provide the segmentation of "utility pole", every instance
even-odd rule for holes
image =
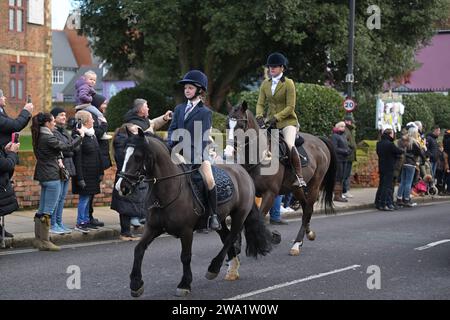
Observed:
[[[347,97],[352,99],[353,94],[353,90],[354,76],[353,72],[354,62],[354,33],[355,26],[354,28],[355,18],[355,0],[349,0],[350,7],[349,22],[349,30],[348,53],[348,71],[346,76],[347,88]]]

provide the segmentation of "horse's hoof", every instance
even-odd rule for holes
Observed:
[[[299,256],[300,254],[300,250],[298,249],[290,249],[289,255],[292,256]]]
[[[178,297],[184,297],[190,294],[191,290],[190,289],[186,289],[178,288],[177,287],[175,295]]]
[[[135,290],[131,290],[131,296],[135,298],[137,298],[141,296],[144,292],[144,285],[142,285],[139,289]]]
[[[215,279],[218,275],[218,273],[213,273],[208,271],[205,276],[207,278],[205,279],[211,280]]]
[[[239,274],[237,273],[227,273],[225,276],[225,280],[228,281],[234,281],[239,280]]]
[[[271,243],[273,244],[277,244],[281,243],[281,235],[277,230],[273,230],[275,231],[272,231],[272,236]]]
[[[311,231],[306,234],[308,235],[306,235],[308,240],[313,241],[316,239],[316,235],[314,231]]]

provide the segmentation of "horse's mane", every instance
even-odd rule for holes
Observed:
[[[167,141],[166,141],[159,136],[150,132],[146,132],[145,134],[145,138],[151,138],[155,139],[163,145],[169,152],[170,155],[172,151],[172,149],[167,143]]]

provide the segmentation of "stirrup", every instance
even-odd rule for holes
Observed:
[[[214,214],[209,216],[207,221],[207,225],[209,229],[217,231],[221,230],[221,225],[219,221],[218,222],[218,218],[217,214]],[[214,225],[216,224],[212,222],[215,220],[213,220],[214,218],[217,223],[217,225]]]
[[[307,183],[306,182],[303,178],[304,177],[300,177],[296,176],[296,182],[294,182],[294,185],[299,187],[303,188],[307,187]]]

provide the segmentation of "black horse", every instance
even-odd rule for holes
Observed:
[[[230,121],[234,121],[236,134],[240,130],[246,132],[253,129],[256,134],[253,138],[248,136],[245,143],[238,145],[236,141],[226,142],[234,145],[230,147],[235,151],[240,149],[244,153],[245,161],[242,165],[249,173],[254,181],[257,196],[262,198],[261,211],[263,215],[267,214],[274,202],[276,196],[292,192],[295,198],[300,201],[303,211],[301,227],[289,254],[295,256],[300,254],[300,247],[302,247],[305,234],[309,240],[314,240],[316,236],[309,226],[314,207],[322,191],[322,202],[326,213],[334,211],[332,201],[336,170],[336,156],[331,142],[327,139],[318,137],[305,133],[300,134],[304,140],[303,146],[309,156],[309,165],[302,169],[304,177],[308,184],[305,192],[299,188],[292,187],[295,177],[293,170],[277,158],[272,160],[277,162],[278,171],[268,174],[262,174],[262,170],[269,166],[263,162],[264,153],[270,146],[269,137],[261,132],[253,113],[247,107],[246,101],[234,107],[229,106],[229,120],[228,127],[230,127]],[[250,149],[255,146],[262,146],[256,152],[256,164],[249,163]]]
[[[150,243],[162,233],[166,232],[180,239],[182,246],[181,259],[183,266],[183,277],[177,287],[176,295],[185,296],[191,292],[192,273],[190,264],[193,235],[195,229],[201,227],[198,222],[201,217],[201,206],[194,197],[189,182],[189,171],[172,161],[170,148],[157,136],[139,130],[138,135],[132,135],[127,144],[125,162],[115,187],[123,195],[130,194],[137,184],[143,181],[150,183],[150,190],[147,198],[148,204],[153,203],[149,210],[144,233],[142,238],[135,248],[133,268],[130,277],[131,296],[136,297],[142,295],[144,288],[141,271],[143,256]],[[255,257],[269,253],[271,249],[271,235],[265,226],[258,209],[255,204],[255,190],[253,182],[248,173],[239,165],[220,165],[219,167],[227,172],[233,183],[234,192],[230,200],[218,206],[218,213],[223,227],[218,232],[223,243],[223,247],[215,258],[211,262],[205,277],[211,280],[218,276],[226,254],[230,261],[230,269],[235,269],[239,263],[233,243],[244,227],[247,245],[245,254]],[[230,230],[225,222],[227,216],[231,216],[231,225]],[[233,275],[230,280],[239,278]]]

